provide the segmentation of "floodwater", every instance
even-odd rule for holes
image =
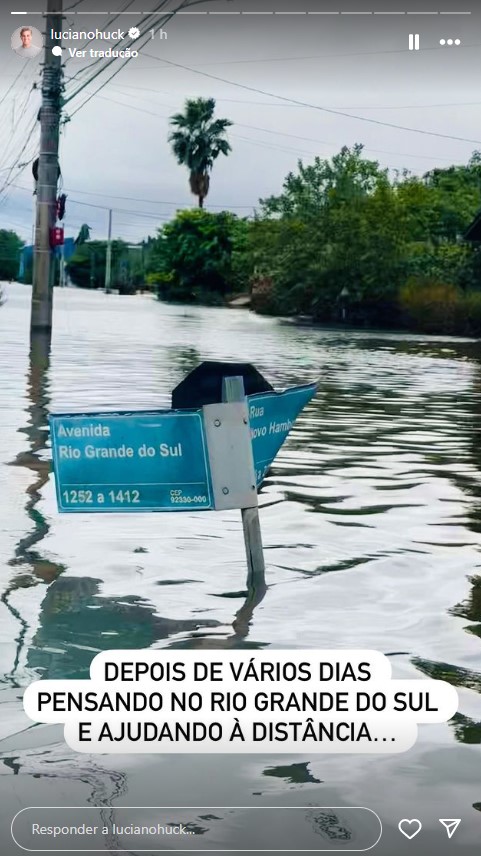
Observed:
[[[0,563],[0,796],[3,842],[10,840],[10,820],[24,805],[368,806],[382,816],[386,846],[383,855],[416,851],[396,830],[399,819],[417,817],[423,822],[422,852],[453,852],[465,856],[479,852],[481,831],[481,591],[479,535],[481,528],[481,343],[461,339],[303,328],[237,310],[166,306],[147,296],[123,297],[70,289],[55,292],[54,332],[50,357],[37,341],[29,354],[29,286],[4,285],[5,304],[0,307]],[[255,755],[78,755],[65,745],[61,725],[33,725],[22,712],[22,691],[34,677],[85,678],[93,655],[108,648],[278,648],[376,648],[389,656],[395,678],[441,677],[458,688],[460,709],[448,724],[421,726],[416,746],[404,755],[259,754]],[[321,380],[318,395],[301,416],[260,490],[261,518],[266,560],[266,590],[253,595],[246,588],[245,560],[239,512],[163,514],[58,515],[51,473],[47,418],[48,411],[169,408],[171,389],[204,358],[253,362],[275,387]],[[449,843],[438,817],[462,818],[455,840]]]

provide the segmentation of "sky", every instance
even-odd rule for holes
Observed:
[[[228,133],[233,153],[216,161],[206,206],[210,210],[230,209],[243,217],[253,213],[261,198],[280,193],[285,176],[296,169],[297,161],[332,157],[343,145],[364,144],[366,156],[389,168],[421,174],[436,166],[466,163],[474,149],[481,149],[481,96],[478,91],[481,67],[481,15],[471,3],[426,0],[420,12],[419,3],[342,2],[290,0],[219,0],[187,6],[188,0],[168,0],[159,14],[146,18],[147,12],[161,5],[159,0],[106,0],[103,7],[91,0],[63,0],[66,8],[63,31],[140,27],[141,38],[122,42],[140,50],[138,58],[105,66],[106,60],[70,58],[68,47],[82,47],[83,42],[63,40],[65,95],[60,151],[63,190],[67,195],[66,234],[75,236],[83,222],[91,226],[91,238],[106,238],[109,208],[113,209],[113,235],[134,243],[152,234],[179,209],[197,204],[189,191],[187,170],[176,163],[168,143],[169,117],[182,109],[186,98],[215,97],[217,115],[235,122]],[[37,118],[42,57],[25,61],[12,52],[9,39],[17,27],[28,24],[46,32],[41,0],[0,0],[0,228],[13,228],[28,243],[32,235],[33,185],[30,162],[38,152],[39,129]],[[409,51],[410,34],[419,34],[420,51]],[[440,45],[440,39],[460,39],[460,45]],[[96,41],[88,46],[100,49],[110,43]],[[179,10],[166,24],[166,10]],[[88,80],[97,69],[101,72],[94,82]],[[158,37],[161,27],[168,38]]]

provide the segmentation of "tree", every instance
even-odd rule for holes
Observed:
[[[197,209],[179,212],[173,221],[169,222],[160,230],[151,255],[149,280],[158,286],[159,297],[170,300],[207,303],[221,303],[227,293],[236,290],[241,286],[236,255],[237,247],[242,245],[247,223],[230,212],[212,213]]]
[[[440,169],[435,169],[425,174],[423,178],[426,186],[432,190],[438,206],[439,218],[437,225],[437,234],[438,240],[447,240],[455,241],[461,237],[481,204],[481,152],[474,151],[467,165],[456,166]]]
[[[24,243],[15,232],[6,230],[0,229],[0,280],[9,280],[17,278],[19,270],[20,256]]]
[[[378,163],[364,158],[362,146],[358,144],[351,148],[345,147],[329,161],[318,157],[308,166],[299,160],[296,174],[292,172],[286,177],[281,195],[261,201],[262,211],[250,235],[259,278],[272,280],[272,309],[283,314],[307,313],[325,321],[340,320],[347,317],[351,322],[364,323],[367,316],[381,324],[382,316],[392,316],[392,303],[404,273],[403,247],[405,228],[388,174]]]
[[[75,245],[78,247],[89,241],[90,237],[91,228],[87,224],[83,224],[80,229],[79,233],[75,241]]]
[[[66,265],[67,272],[74,285],[79,287],[96,289],[105,287],[105,274],[107,241],[90,241],[86,240],[77,244],[77,249]],[[112,281],[113,287],[122,289],[125,284],[122,280],[122,265],[129,274],[130,270],[129,253],[127,245],[124,241],[117,239],[112,242]]]
[[[208,195],[210,183],[210,175],[213,165],[219,154],[228,155],[232,148],[225,136],[226,131],[233,123],[227,119],[214,119],[215,99],[196,98],[186,100],[184,113],[177,113],[171,117],[170,124],[176,128],[169,136],[169,141],[172,145],[172,150],[179,164],[187,167],[190,173],[189,177],[191,192],[198,197],[199,208],[203,208],[204,199]]]
[[[408,223],[409,240],[408,255],[408,277],[418,277],[421,284],[426,281],[450,284],[466,291],[472,288],[479,289],[481,285],[481,255],[479,246],[466,243],[462,239],[467,228],[481,205],[481,156],[479,152],[474,152],[467,165],[453,166],[441,169],[434,169],[420,178],[410,176],[397,186],[396,190],[400,206]]]
[[[462,237],[481,204],[481,153],[475,151],[467,164],[433,170],[421,177],[413,176],[406,170],[391,175],[376,162],[363,158],[363,145],[357,144],[350,148],[344,147],[328,161],[317,157],[309,164],[298,161],[297,171],[288,173],[280,194],[261,201],[261,212],[250,225],[246,252],[250,265],[254,304],[261,311],[279,314],[308,314],[322,321],[337,321],[393,327],[405,324],[411,327],[455,331],[477,335],[481,327],[481,245],[468,244]]]

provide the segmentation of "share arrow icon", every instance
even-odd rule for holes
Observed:
[[[449,839],[451,839],[459,825],[461,823],[461,819],[439,819],[439,821],[445,828]]]

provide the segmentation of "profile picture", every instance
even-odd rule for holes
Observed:
[[[25,25],[15,30],[11,38],[11,48],[20,56],[26,58],[32,58],[38,56],[42,50],[43,44],[43,38],[41,32],[35,27],[29,25]]]

